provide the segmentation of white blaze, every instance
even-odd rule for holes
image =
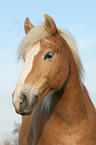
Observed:
[[[13,102],[14,104],[19,100],[20,90],[21,90],[26,78],[27,78],[28,75],[31,71],[32,70],[34,57],[37,55],[40,50],[40,43],[41,42],[37,43],[32,47],[34,48],[30,49],[30,51],[26,53],[25,57],[25,61],[23,69],[17,83],[16,88],[14,94]]]

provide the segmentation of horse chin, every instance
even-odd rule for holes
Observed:
[[[22,115],[22,116],[25,115],[30,115],[32,112],[32,110],[28,111],[21,111],[23,112],[19,111],[16,111],[16,113]]]

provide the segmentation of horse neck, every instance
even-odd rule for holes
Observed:
[[[62,118],[64,122],[68,125],[72,125],[81,118],[85,118],[84,117],[86,113],[84,101],[83,91],[83,87],[81,85],[79,77],[77,68],[74,60],[72,56],[72,58],[70,67],[70,71],[67,81],[61,89],[61,90],[53,95],[53,99],[56,99],[56,96],[61,100],[57,101],[54,112]]]

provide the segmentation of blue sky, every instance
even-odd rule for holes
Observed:
[[[21,40],[24,36],[25,35],[24,30],[24,21],[26,17],[29,17],[33,25],[37,25],[41,22],[44,22],[44,13],[49,15],[53,17],[53,18],[56,23],[57,27],[62,27],[69,30],[76,40],[79,51],[80,56],[85,70],[85,78],[84,82],[95,105],[96,107],[96,0],[90,0],[92,1],[84,0],[78,0],[80,1],[74,0],[66,0],[68,1],[62,0],[47,0],[49,1],[41,0],[18,0],[12,1],[14,0],[9,0],[7,1],[3,0],[0,4],[0,115],[1,113],[0,122],[0,142],[5,138],[11,134],[13,127],[14,122],[19,122],[21,121],[21,117],[15,113],[14,108],[12,104],[12,99],[11,95],[14,89],[19,76],[23,66],[23,62],[22,61],[17,64],[16,59],[16,52]]]

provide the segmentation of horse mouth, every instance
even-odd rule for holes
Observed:
[[[36,95],[31,102],[32,103],[29,103],[25,108],[23,105],[23,108],[20,104],[20,109],[17,113],[17,110],[16,113],[23,115],[30,115],[33,111],[35,106],[36,106],[38,98],[38,95]]]

